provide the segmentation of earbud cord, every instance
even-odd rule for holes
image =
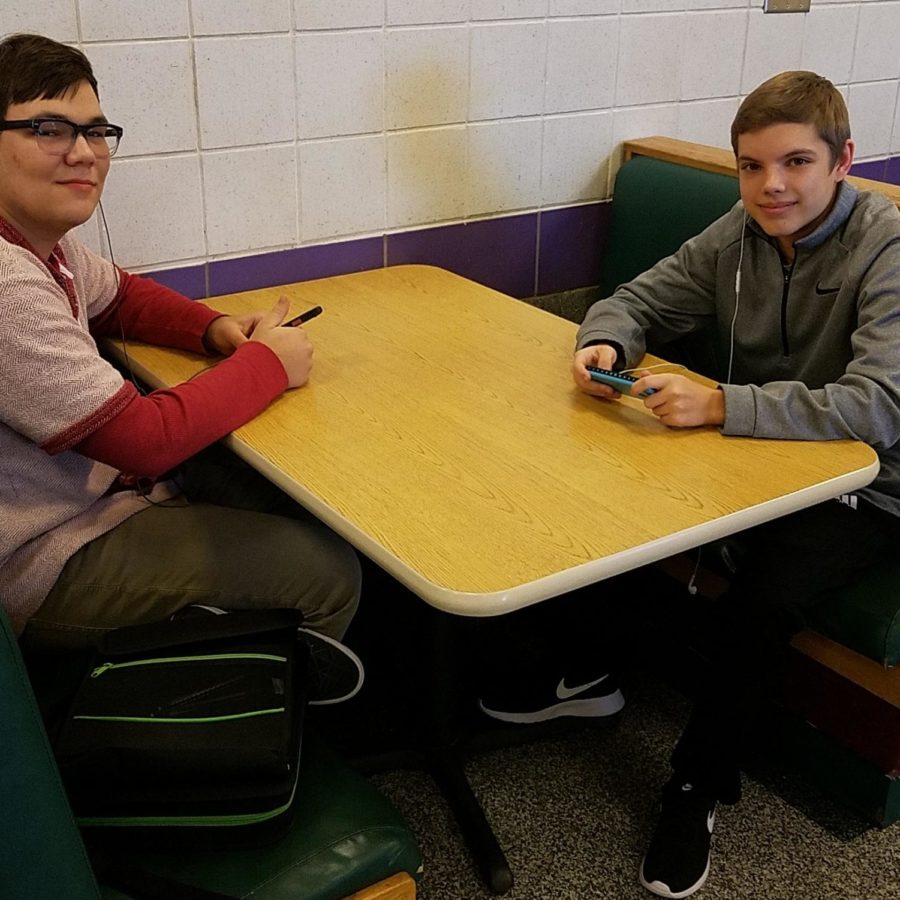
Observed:
[[[146,392],[142,385],[138,382],[131,366],[127,348],[127,341],[119,310],[118,300],[120,287],[119,270],[115,262],[110,234],[102,202],[98,202],[98,206],[110,259],[113,268],[115,283],[115,292],[113,301],[116,305],[115,312],[120,334],[125,361],[125,366],[131,381],[140,394],[144,395]],[[146,479],[138,479],[135,489],[149,504],[156,506],[167,506],[169,501],[155,501],[149,496],[153,486],[152,482],[147,483]],[[182,488],[179,477],[175,476],[170,479],[177,485],[180,493]],[[173,496],[172,500],[178,499]]]
[[[116,305],[115,313],[121,339],[125,365],[130,379],[139,393],[144,394],[144,390],[137,380],[131,366],[127,346],[127,342],[122,321],[119,312],[119,292],[120,288],[119,271],[115,261],[110,233],[102,202],[98,202],[98,206],[109,256],[113,269],[115,284],[115,293],[113,301]]]
[[[745,214],[743,220],[741,233],[739,258],[738,265],[735,277],[735,304],[734,311],[730,328],[730,338],[729,359],[727,372],[726,383],[730,383],[731,381],[734,352],[734,342],[736,321],[738,313],[741,287],[741,271],[744,252],[744,244],[747,221],[747,215]]]
[[[640,371],[651,371],[655,369],[665,368],[672,369],[687,369],[686,365],[675,363],[661,363],[652,365],[621,369],[618,374],[629,374]]]
[[[698,587],[696,583],[697,578],[701,562],[702,554],[702,546],[697,548],[697,557],[695,565],[687,586],[688,593],[692,596],[696,596],[698,592]]]

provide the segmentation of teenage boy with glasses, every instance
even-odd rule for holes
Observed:
[[[279,328],[289,306],[284,297],[266,314],[226,317],[146,278],[134,276],[97,257],[68,232],[93,216],[123,129],[105,121],[91,65],[80,51],[37,35],[14,35],[0,42],[0,599],[28,648],[41,649],[90,643],[103,631],[122,625],[165,618],[189,603],[236,609],[271,606],[300,608],[308,625],[331,647],[347,628],[359,601],[360,571],[356,555],[343,541],[259,476],[224,453],[195,455],[259,413],[286,389],[303,386],[309,377],[313,348],[303,328]],[[226,358],[188,383],[143,396],[97,353],[96,338],[119,336]],[[357,662],[353,661],[352,692],[358,685]],[[182,465],[177,479],[165,474]],[[323,641],[310,635],[315,651]]]
[[[844,100],[831,82],[811,72],[785,72],[763,83],[742,101],[730,134],[738,168],[741,203],[670,256],[590,309],[578,335],[572,375],[585,393],[611,400],[618,394],[591,380],[586,365],[618,370],[636,364],[644,354],[646,336],[664,341],[711,323],[723,368],[717,388],[707,388],[681,375],[644,373],[630,390],[634,397],[653,387],[643,403],[669,427],[717,426],[727,435],[804,440],[859,439],[877,450],[882,469],[872,484],[856,494],[787,516],[739,535],[736,570],[728,593],[715,603],[710,670],[672,759],[673,775],[663,791],[659,823],[641,867],[640,882],[660,897],[683,898],[700,889],[709,872],[710,843],[717,802],[736,803],[740,796],[740,763],[756,703],[781,684],[790,636],[803,626],[808,611],[827,590],[849,584],[900,546],[900,212],[883,194],[858,191],[845,181],[855,152]]]

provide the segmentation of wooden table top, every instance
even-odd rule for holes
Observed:
[[[325,312],[306,326],[316,349],[310,384],[287,393],[228,440],[239,454],[425,600],[449,612],[488,616],[520,608],[865,485],[878,473],[877,457],[868,446],[854,442],[802,442],[723,437],[716,428],[669,430],[632,398],[607,403],[577,392],[569,372],[577,326],[561,318],[440,269],[413,264],[213,298],[209,305],[234,314],[271,306],[281,293],[291,298],[291,316],[320,303]],[[156,387],[181,382],[209,364],[207,357],[129,343],[129,356],[136,373]]]

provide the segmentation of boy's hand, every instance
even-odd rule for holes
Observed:
[[[271,310],[262,314],[258,319],[249,340],[258,341],[269,347],[278,357],[284,367],[288,377],[288,386],[293,388],[303,386],[308,380],[312,364],[313,346],[306,331],[300,326],[285,328],[280,327],[289,309],[289,299],[282,295]]]
[[[203,337],[204,344],[210,352],[228,356],[242,344],[247,341],[263,314],[258,312],[239,316],[221,316],[210,323]]]
[[[575,383],[580,390],[587,394],[609,399],[613,399],[619,396],[619,392],[611,387],[592,380],[585,367],[588,365],[611,370],[616,362],[617,352],[615,348],[607,344],[598,344],[581,349],[575,353],[572,365],[572,373]]]
[[[706,425],[720,425],[724,423],[725,413],[724,395],[722,391],[702,385],[682,375],[669,373],[657,374],[645,370],[639,373],[639,379],[632,387],[630,394],[635,397],[649,388],[655,389],[655,393],[643,398],[644,405],[668,427],[692,427]]]

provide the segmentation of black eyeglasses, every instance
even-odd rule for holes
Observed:
[[[7,130],[28,129],[32,131],[40,148],[48,154],[60,156],[67,155],[73,147],[78,136],[83,136],[97,157],[112,157],[116,152],[123,133],[122,127],[106,123],[98,123],[79,125],[66,119],[48,118],[34,118],[36,119],[0,121],[0,131]]]

